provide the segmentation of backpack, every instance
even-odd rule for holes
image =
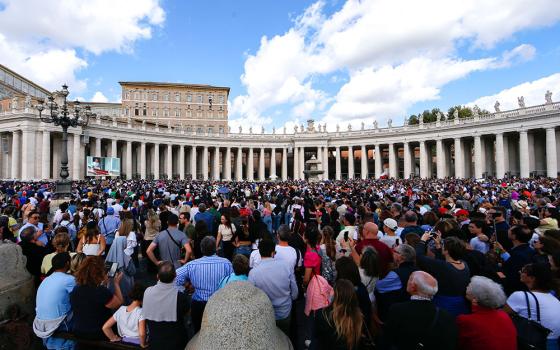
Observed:
[[[321,258],[321,273],[322,277],[324,277],[330,285],[333,285],[336,279],[336,273],[335,264],[329,256],[322,251],[323,250],[318,248],[317,253]]]

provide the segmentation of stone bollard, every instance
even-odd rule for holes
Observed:
[[[35,299],[35,291],[33,278],[26,269],[26,260],[19,245],[7,240],[0,241],[0,266],[3,266],[3,271],[0,275],[0,318],[4,319],[8,307],[13,304],[17,304],[24,313],[30,314],[34,313]]]

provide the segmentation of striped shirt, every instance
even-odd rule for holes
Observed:
[[[191,282],[195,290],[192,299],[198,301],[207,301],[219,287],[220,281],[225,277],[230,275],[233,271],[232,265],[229,260],[214,255],[212,256],[205,256],[190,262],[176,270],[176,286],[183,287],[186,282]]]

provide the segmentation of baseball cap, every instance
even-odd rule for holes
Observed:
[[[467,216],[467,217],[469,216],[469,212],[468,211],[464,209],[459,209],[461,210],[457,210],[454,214],[456,216]]]
[[[388,218],[383,221],[383,224],[391,229],[391,230],[396,231],[398,227],[397,221],[391,218]]]
[[[107,214],[110,215],[114,215],[114,208],[110,207],[108,207],[107,210]]]

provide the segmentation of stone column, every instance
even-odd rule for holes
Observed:
[[[35,131],[29,130],[22,130],[22,143],[21,172],[21,176],[22,180],[31,180],[35,178],[35,167],[36,161],[35,157],[36,143],[36,136]]]
[[[305,176],[304,172],[305,168],[305,147],[300,147],[299,164],[299,168],[298,166],[299,172],[299,178],[301,179],[305,179]]]
[[[126,178],[128,179],[132,179],[132,142],[127,140],[126,145]],[[169,155],[168,157],[168,162],[169,160]]]
[[[213,179],[215,180],[219,180],[220,178],[220,170],[219,172],[220,164],[220,149],[217,145],[215,148],[214,146],[213,163]]]
[[[426,143],[425,141],[420,141],[420,145],[419,149],[420,155],[420,177],[424,179],[428,177],[428,159]]]
[[[455,169],[455,178],[463,178],[465,177],[464,168],[464,161],[463,154],[464,156],[463,146],[461,138],[456,138],[454,141],[454,147]]]
[[[11,166],[11,179],[17,179],[21,178],[20,168],[21,162],[21,147],[20,143],[21,135],[21,130],[15,130],[12,134],[12,143]]]
[[[505,174],[505,167],[504,146],[504,142],[503,133],[497,133],[496,136],[496,141],[495,145],[496,149],[495,151],[496,163],[496,177],[499,179],[504,178]]]
[[[481,136],[477,134],[474,138],[474,174],[475,178],[482,178],[483,172],[483,166],[482,161],[483,163],[482,154],[482,145]]]
[[[203,148],[202,161],[202,176],[203,180],[208,180],[208,160],[209,162],[208,153],[208,146],[204,146]]]
[[[191,148],[190,163],[190,171],[192,179],[197,179],[197,153],[196,146],[192,146]]]
[[[111,139],[111,157],[117,158],[118,157],[117,152],[117,140],[113,139],[112,141]],[[145,147],[145,144],[144,145]]]
[[[336,146],[336,160],[335,164],[336,168],[335,171],[336,171],[335,175],[335,179],[337,180],[341,180],[341,150],[339,146]]]
[[[520,167],[520,176],[523,178],[529,178],[530,174],[529,143],[528,138],[528,130],[522,130],[519,134],[519,145]]]
[[[299,179],[299,151],[297,147],[294,147],[293,150],[293,177],[295,180]]]
[[[388,145],[389,151],[389,177],[392,178],[396,178],[398,177],[397,170],[397,155],[395,151],[395,146],[392,142]]]
[[[232,177],[231,176],[231,151],[231,147],[228,146],[226,149],[225,161],[224,168],[224,179],[227,181],[231,181]]]
[[[182,181],[185,177],[185,150],[184,145],[179,145],[179,177]]]
[[[101,148],[102,143],[102,139],[98,137],[96,137],[95,140],[95,156],[97,157],[101,157],[102,153]]]
[[[322,147],[318,146],[320,147],[317,147],[317,154],[316,159],[321,162],[318,167],[318,170],[323,170],[322,157]],[[323,179],[323,175],[321,174],[318,175],[319,179]]]
[[[247,180],[250,181],[254,181],[254,152],[252,147],[251,146],[248,150],[247,163]]]
[[[146,169],[147,165],[146,158],[146,144],[145,142],[141,142],[140,149],[140,175],[141,179],[146,179]]]
[[[50,166],[51,162],[50,155],[50,133],[47,129],[42,132],[42,157],[41,178],[44,179],[49,179],[50,177]]]
[[[238,181],[242,181],[242,160],[243,154],[242,149],[240,146],[237,151],[236,164],[236,169],[235,174],[237,182]]]
[[[80,134],[73,134],[73,153],[72,174],[72,179],[75,180],[79,180],[83,177],[80,173],[80,163],[82,159],[81,155],[80,138]]]
[[[411,152],[410,145],[408,142],[404,142],[403,147],[404,164],[403,167],[403,178],[407,179],[411,178],[411,175],[413,171],[412,164],[412,156]]]
[[[555,130],[552,126],[552,128],[546,128],[546,156],[547,176],[553,178],[557,178],[558,176],[557,160],[556,137]]]
[[[168,179],[172,179],[173,177],[173,154],[172,149],[173,151],[173,146],[170,144],[167,145],[166,162],[166,174]]]
[[[437,139],[436,142],[436,162],[437,174],[437,178],[442,179],[446,177],[447,175],[445,169],[445,162],[446,162],[444,146],[443,141],[442,139]]]
[[[281,173],[282,181],[286,181],[288,177],[288,168],[287,155],[287,151],[286,147],[283,147],[282,150],[282,166]]]
[[[160,164],[159,149],[159,145],[158,143],[154,143],[153,150],[152,164],[153,171],[154,175],[154,179],[159,179],[160,177],[160,167],[159,169]]]
[[[270,178],[276,178],[276,148],[272,147],[274,148],[271,148],[270,167]]]
[[[353,146],[348,146],[348,177],[349,179],[353,179],[354,177],[354,157]]]
[[[259,167],[258,171],[259,181],[264,181],[266,180],[265,175],[265,152],[264,147],[261,147],[260,149],[259,160]]]
[[[323,152],[323,161],[322,159],[323,165],[323,179],[328,180],[329,178],[329,154],[328,147],[324,147]]]
[[[379,144],[375,144],[375,177],[379,179],[381,177],[383,170],[383,162],[382,157],[381,148]]]
[[[367,179],[368,175],[367,153],[367,150],[365,145],[362,145],[361,148],[361,178],[363,179]]]

